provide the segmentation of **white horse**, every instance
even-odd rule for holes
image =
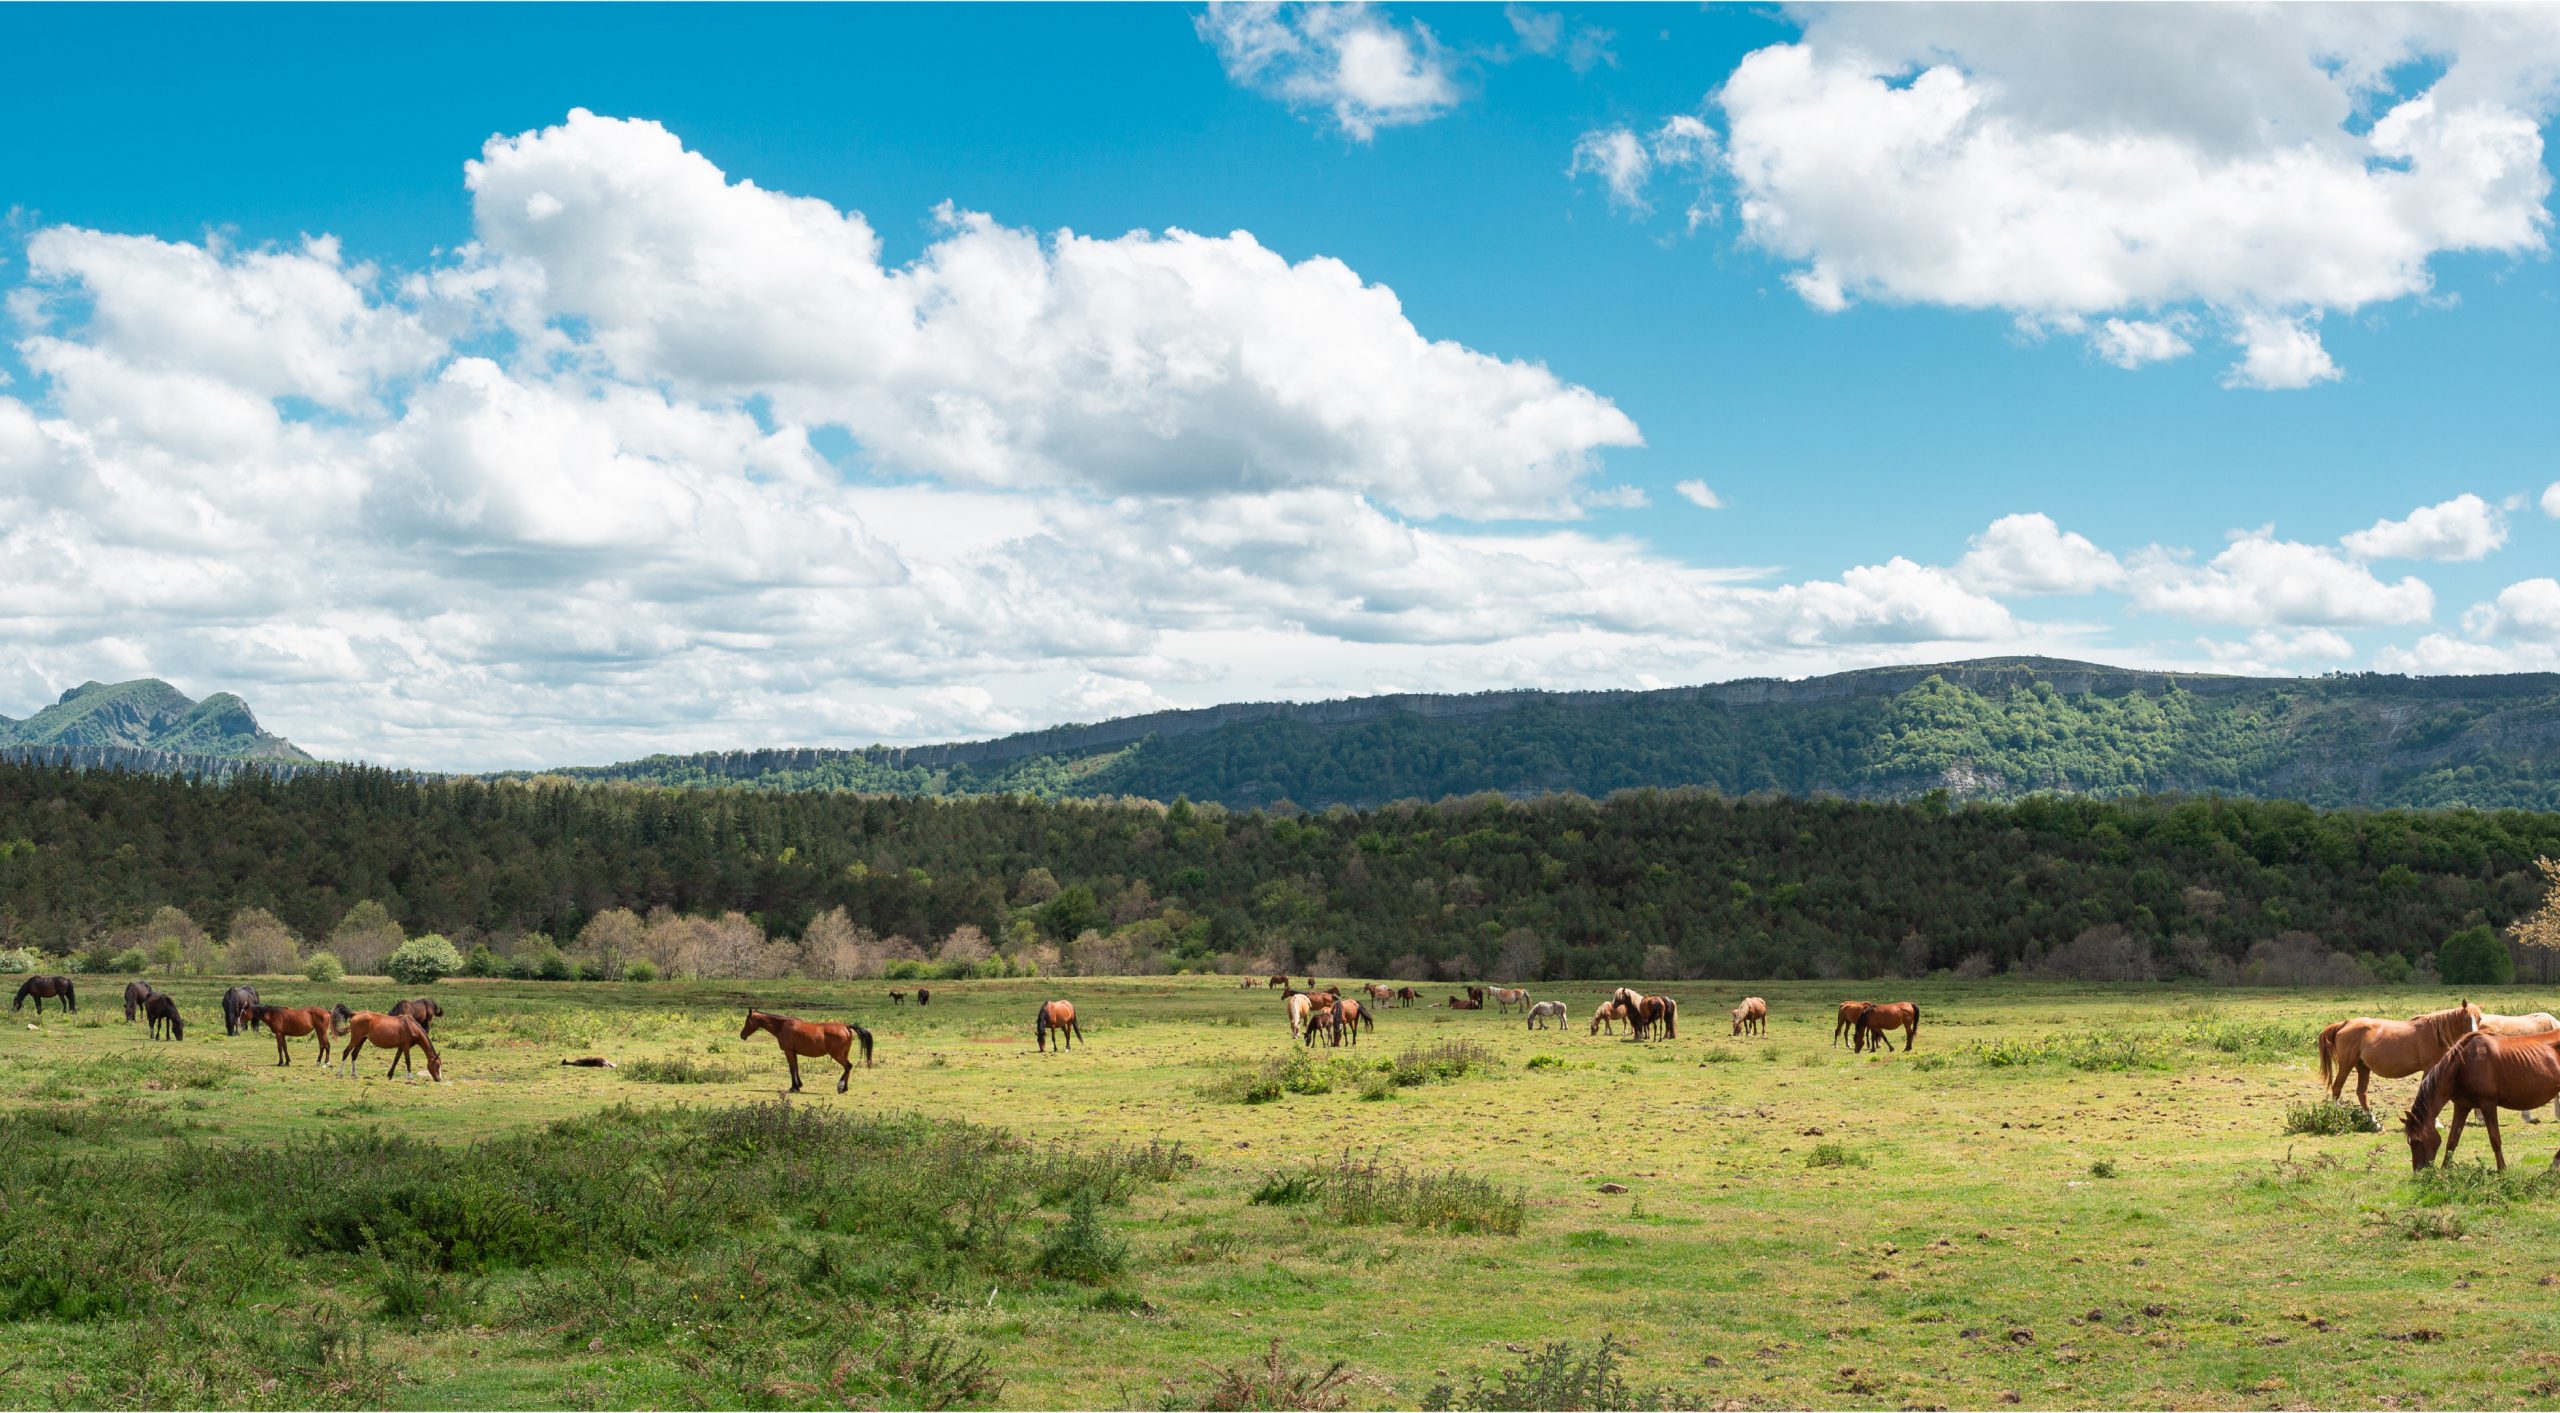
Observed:
[[[2537,1012],[2524,1015],[2499,1015],[2484,1012],[2480,1017],[2479,1030],[2493,1035],[2518,1036],[2541,1034],[2560,1029],[2560,1018],[2548,1012]],[[2533,1111],[2524,1111],[2524,1117],[2527,1123],[2540,1123]],[[2553,1109],[2555,1119],[2560,1119],[2560,1101],[2555,1101]]]
[[[1528,1028],[1534,1030],[1544,1028],[1542,1021],[1552,1019],[1559,1030],[1564,1027],[1568,1014],[1567,1008],[1563,1002],[1550,1000],[1536,1003],[1528,1009]]]

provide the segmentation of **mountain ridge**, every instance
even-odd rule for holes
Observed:
[[[0,751],[76,756],[86,752],[129,752],[172,757],[310,764],[315,759],[282,737],[263,730],[245,699],[229,692],[214,692],[198,702],[159,678],[143,678],[112,684],[90,680],[65,691],[54,703],[19,721],[0,716]]]

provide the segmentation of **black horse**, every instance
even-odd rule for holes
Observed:
[[[922,1006],[929,1005],[931,993],[929,989],[919,988],[917,992],[917,1005]]]
[[[254,1013],[260,999],[255,988],[243,985],[233,987],[225,992],[222,1001],[226,1035],[236,1035],[244,1027],[254,1032],[258,1026]]]
[[[49,976],[31,976],[21,984],[13,1001],[12,1012],[20,1010],[27,998],[36,998],[38,1015],[42,1014],[44,999],[58,999],[66,1012],[77,1013],[76,996],[73,981],[68,976],[53,975]]]
[[[124,1018],[128,1024],[136,1019],[143,1011],[145,1005],[157,992],[147,981],[135,980],[127,985],[123,992]]]
[[[164,1023],[167,1029],[167,1038],[174,1041],[183,1041],[183,1022],[173,998],[156,992],[143,1004],[152,1038],[159,1038]]]

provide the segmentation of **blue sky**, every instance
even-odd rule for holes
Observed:
[[[248,695],[274,727],[324,752],[448,768],[588,761],[653,749],[945,738],[1224,699],[1512,686],[1632,686],[2024,651],[2227,671],[2560,668],[2560,485],[2548,137],[2560,40],[2545,11],[1388,7],[650,7],[14,9],[0,23],[13,53],[119,57],[41,65],[0,92],[0,292],[11,300],[0,400],[0,578],[0,712],[19,716],[80,679],[145,674]]]

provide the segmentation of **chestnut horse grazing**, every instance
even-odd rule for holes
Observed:
[[[1870,1005],[1867,1001],[1853,1001],[1842,1002],[1838,1009],[1838,1019],[1835,1025],[1833,1044],[1836,1048],[1844,1034],[1848,1035],[1854,1045],[1859,1036],[1859,1020]]]
[[[230,988],[223,994],[222,1005],[227,1035],[235,1035],[245,1026],[254,1029],[255,1023],[250,1013],[259,1003],[258,994],[254,988],[244,985]]]
[[[2459,1039],[2480,1029],[2482,1010],[2467,1000],[2458,1007],[2402,1021],[2364,1017],[2335,1023],[2323,1030],[2317,1041],[2322,1079],[2332,1100],[2340,1098],[2350,1072],[2357,1078],[2358,1105],[2370,1112],[2368,1090],[2371,1076],[2395,1079],[2423,1073],[2444,1055]]]
[[[1903,1002],[1870,1005],[1861,1014],[1858,1021],[1860,1042],[1855,1048],[1863,1050],[1880,1043],[1889,1051],[1894,1049],[1889,1032],[1898,1029],[1905,1031],[1903,1050],[1907,1051],[1915,1045],[1920,1013],[1916,1003]]]
[[[2503,1015],[2483,1012],[2480,1022],[2481,1031],[2502,1036],[2524,1036],[2548,1033],[2560,1029],[2560,1018],[2548,1012],[2537,1012],[2524,1015]],[[2522,1115],[2527,1123],[2538,1123],[2539,1119],[2529,1110]],[[2554,1104],[2554,1118],[2560,1120],[2560,1104]]]
[[[137,980],[128,984],[123,993],[124,1019],[128,1024],[143,1013],[144,1006],[156,992],[147,981]]]
[[[354,1078],[356,1057],[368,1042],[383,1050],[396,1052],[386,1072],[386,1078],[397,1072],[413,1048],[422,1048],[427,1056],[431,1081],[441,1083],[440,1057],[424,1025],[410,1016],[369,1012],[354,1012],[346,1023],[347,1042],[342,1053],[348,1076]]]
[[[1271,989],[1290,990],[1290,978],[1286,975],[1273,975],[1267,979],[1267,986]]]
[[[2443,1160],[2449,1164],[2467,1119],[2474,1110],[2481,1112],[2498,1170],[2506,1168],[2497,1114],[2499,1107],[2528,1110],[2560,1100],[2560,1032],[2505,1037],[2474,1031],[2460,1036],[2422,1078],[2412,1107],[2403,1114],[2404,1134],[2410,1145],[2413,1169],[2424,1170],[2436,1159],[2440,1141]],[[2449,1133],[2440,1140],[2435,1125],[2437,1115],[2448,1102],[2455,1109]]]
[[[750,1009],[739,1037],[743,1042],[761,1029],[773,1035],[789,1064],[793,1093],[803,1087],[798,1060],[803,1056],[832,1058],[842,1065],[838,1093],[848,1092],[852,1063],[849,1055],[853,1044],[858,1037],[865,1069],[872,1066],[873,1035],[861,1026],[827,1022],[810,1022]]]
[[[1626,1019],[1626,1013],[1622,1004],[1613,999],[1599,1004],[1595,1009],[1590,1020],[1589,1034],[1597,1034],[1606,1029],[1614,1035],[1614,1022]]]
[[[37,1003],[36,1009],[39,1016],[43,1013],[43,1000],[56,998],[65,1012],[76,1013],[76,994],[72,980],[67,976],[52,975],[48,976],[29,976],[18,989],[12,1007],[13,1012],[20,1010],[28,998],[33,997]]]
[[[1754,996],[1747,998],[1731,1012],[1733,1035],[1755,1033],[1765,1036],[1766,1028],[1767,1004],[1763,998]]]
[[[1071,1048],[1074,1042],[1083,1039],[1074,1008],[1070,1002],[1061,999],[1048,1001],[1040,1007],[1035,1020],[1035,1042],[1038,1049],[1045,1053],[1049,1036],[1053,1031],[1057,1034],[1062,1051]]]
[[[143,1005],[148,1024],[148,1032],[152,1038],[159,1038],[165,1025],[168,1040],[183,1041],[183,1023],[174,1000],[165,994],[155,992]]]
[[[292,1008],[270,1005],[252,1007],[253,1024],[264,1026],[275,1038],[278,1055],[278,1067],[290,1066],[287,1040],[307,1035],[317,1036],[318,1063],[325,1066],[331,1061],[335,1023],[331,1012],[321,1008]]]

